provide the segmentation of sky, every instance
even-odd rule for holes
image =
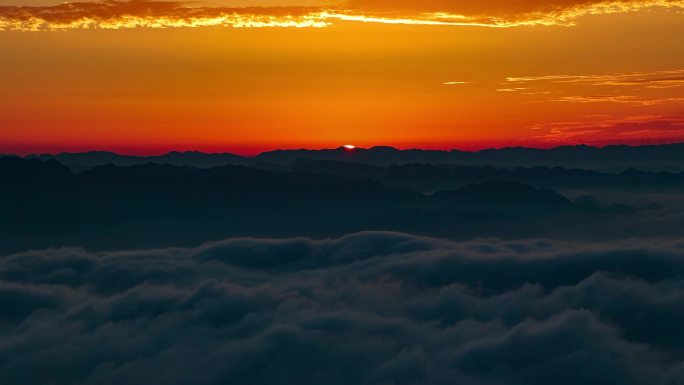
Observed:
[[[684,141],[684,1],[642,0],[604,2],[592,0],[460,0],[317,0],[106,1],[0,0],[0,153],[23,153],[104,150],[135,154],[155,154],[173,150],[228,151],[247,155],[277,148],[329,148],[347,144],[360,146],[391,145],[399,148],[476,149],[492,147],[665,143]]]

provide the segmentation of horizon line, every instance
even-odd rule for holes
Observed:
[[[55,156],[68,154],[73,155],[80,154],[105,153],[120,156],[143,157],[155,157],[173,154],[182,154],[195,153],[207,155],[231,155],[246,158],[256,158],[264,154],[282,151],[338,151],[350,153],[361,151],[367,151],[384,148],[399,151],[426,151],[450,153],[451,152],[458,152],[474,154],[489,151],[499,151],[513,149],[520,149],[546,151],[551,151],[562,148],[582,148],[603,149],[611,147],[625,147],[632,148],[655,147],[661,147],[677,145],[684,145],[684,141],[679,141],[675,142],[667,143],[628,144],[624,143],[600,145],[578,144],[573,145],[569,144],[553,146],[554,147],[516,146],[488,147],[476,150],[468,150],[456,148],[431,148],[409,147],[403,148],[387,145],[377,145],[369,147],[359,147],[347,145],[342,145],[332,148],[276,148],[255,153],[254,155],[243,155],[237,152],[225,151],[214,152],[208,151],[203,151],[198,149],[192,150],[170,150],[158,153],[138,154],[132,152],[128,153],[124,151],[101,149],[95,149],[79,151],[29,152],[22,153],[16,152],[0,152],[0,156],[16,156],[24,158],[35,156],[41,156],[46,155]]]

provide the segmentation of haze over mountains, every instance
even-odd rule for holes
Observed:
[[[646,199],[630,205],[591,196],[565,196],[550,188],[563,187],[577,190],[597,188],[640,195],[645,191],[672,191],[675,196],[684,185],[684,173],[629,171],[613,173],[555,168],[504,169],[463,166],[413,164],[385,167],[335,161],[301,161],[288,165],[258,164],[247,166],[228,165],[206,168],[150,163],[130,166],[104,165],[77,172],[53,159],[0,157],[1,205],[2,253],[28,248],[77,245],[97,249],[115,249],[137,247],[192,246],[208,240],[237,236],[281,237],[302,235],[316,237],[338,236],[357,231],[376,230],[400,231],[459,239],[483,236],[510,238],[550,236],[581,239],[646,234],[661,236],[676,233],[681,220],[677,205],[663,205]]]

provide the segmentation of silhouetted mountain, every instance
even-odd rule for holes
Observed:
[[[470,183],[494,180],[519,182],[539,187],[580,189],[585,188],[620,189],[638,190],[643,189],[684,189],[684,172],[675,173],[642,171],[631,168],[617,173],[555,167],[551,168],[541,166],[530,168],[497,168],[489,166],[460,166],[444,164],[415,164],[395,165],[387,167],[375,166],[366,164],[324,160],[312,161],[301,160],[288,166],[271,166],[264,164],[255,167],[280,171],[301,172],[325,175],[337,175],[351,178],[375,180],[394,187],[409,188],[424,191],[432,191],[462,187]]]
[[[54,159],[77,170],[108,164],[126,166],[150,163],[173,164],[171,165],[208,168],[225,165],[243,165],[263,163],[278,165],[287,165],[302,159],[339,161],[384,166],[418,163],[429,164],[451,164],[485,166],[509,168],[542,166],[619,171],[629,168],[676,171],[684,171],[684,144],[670,144],[647,146],[609,146],[601,148],[586,146],[563,146],[551,149],[540,149],[517,147],[494,149],[471,152],[455,150],[447,151],[414,149],[402,150],[385,146],[378,146],[367,149],[359,148],[352,150],[344,148],[316,150],[280,150],[265,152],[254,157],[244,157],[228,153],[208,154],[197,152],[177,152],[156,156],[134,156],[120,155],[109,152],[65,153],[54,155],[45,154],[28,156],[45,160]]]
[[[563,216],[590,216],[597,212],[610,213],[576,204],[553,191],[514,182],[489,181],[428,195],[411,190],[389,187],[377,181],[297,171],[288,172],[263,170],[240,166],[224,166],[206,169],[151,163],[126,167],[111,165],[98,166],[84,172],[74,172],[54,160],[23,159],[0,157],[0,238],[1,251],[72,244],[98,248],[119,248],[176,244],[193,244],[229,236],[330,236],[365,230],[398,230],[456,238],[467,236],[519,236],[544,233],[546,220],[563,225]],[[609,211],[616,215],[626,211],[622,209]]]
[[[642,168],[672,168],[681,170],[684,163],[684,144],[663,145],[631,147],[632,146],[609,146],[601,148],[586,146],[563,146],[551,149],[540,149],[516,147],[469,152],[456,150],[447,151],[429,150],[400,150],[390,147],[375,147],[368,149],[358,148],[352,151],[342,148],[327,150],[280,150],[262,153],[255,158],[264,162],[286,164],[300,159],[319,160],[333,160],[386,166],[396,164],[419,163],[440,163],[470,165],[487,165],[499,167],[540,166],[554,166],[593,169],[622,169],[631,167]]]
[[[577,206],[565,197],[550,189],[538,188],[515,182],[491,181],[477,184],[472,184],[456,190],[440,191],[431,196],[435,201],[455,203],[460,206],[474,208],[478,207],[484,209],[497,209],[510,212],[524,213],[546,211],[560,212],[577,210]]]
[[[43,161],[36,159],[23,159],[19,157],[4,157],[0,159],[0,173],[1,189],[2,193],[11,193],[9,192],[21,193],[34,191],[47,192],[52,192],[60,188],[71,184],[74,176],[69,168],[54,160]]]
[[[417,149],[401,150],[392,147],[384,146],[377,146],[368,149],[358,148],[351,150],[342,147],[335,149],[311,150],[278,150],[266,152],[258,155],[255,159],[263,162],[281,164],[287,164],[301,159],[316,160],[331,160],[358,163],[364,163],[376,165],[386,165],[412,163],[451,163],[459,158],[460,151],[421,150]]]
[[[251,162],[247,159],[238,155],[227,153],[223,153],[209,154],[195,151],[181,152],[171,152],[163,155],[153,156],[142,156],[120,155],[115,153],[102,151],[91,151],[93,152],[75,153],[62,153],[54,155],[47,154],[31,155],[27,158],[37,158],[43,160],[54,159],[75,169],[79,170],[107,164],[112,164],[122,166],[129,166],[149,163],[170,164],[170,165],[206,168],[235,164],[245,164]]]

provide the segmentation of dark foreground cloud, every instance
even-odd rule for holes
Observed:
[[[460,243],[385,232],[367,232],[321,241],[299,238],[279,240],[232,239],[195,248],[92,253],[79,249],[33,251],[0,257],[0,376],[3,384],[449,384],[684,384],[684,337],[679,329],[684,320],[684,243],[671,242],[580,245],[539,240],[509,242],[481,240]]]

